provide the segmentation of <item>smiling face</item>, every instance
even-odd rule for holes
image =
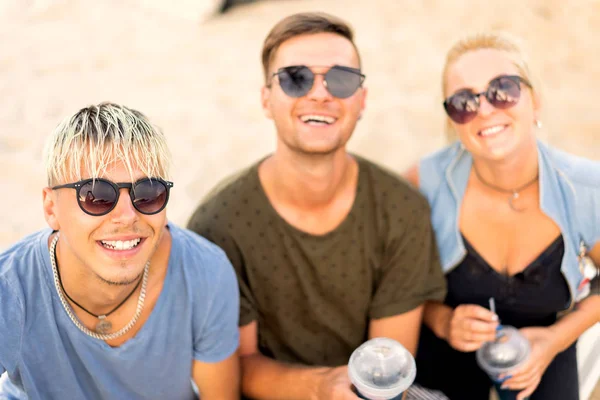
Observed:
[[[270,86],[262,88],[262,104],[266,116],[274,121],[278,135],[278,148],[283,146],[291,151],[309,154],[329,154],[345,147],[365,106],[366,89],[359,87],[353,95],[343,99],[332,96],[324,85],[323,75],[315,75],[312,89],[304,96],[297,98],[286,95],[279,85],[278,78],[274,77]],[[269,75],[284,67],[304,65],[309,67],[314,74],[324,74],[334,65],[360,69],[359,59],[353,44],[342,36],[332,33],[318,33],[296,36],[282,43],[277,52],[270,67]]]
[[[477,114],[474,119],[464,124],[451,123],[465,148],[475,156],[491,160],[501,160],[519,153],[519,150],[535,142],[533,127],[539,113],[539,101],[531,89],[522,83],[519,101],[512,107],[504,109],[499,109],[490,104],[484,96],[479,97],[480,106]],[[468,89],[475,93],[480,93],[486,90],[490,81],[495,78],[502,75],[522,75],[508,53],[504,51],[492,49],[480,49],[465,53],[448,67],[445,78],[444,92],[445,98],[463,90]]]
[[[84,277],[98,278],[103,282],[114,285],[125,285],[133,282],[142,274],[145,264],[153,255],[161,239],[166,223],[166,209],[154,215],[144,215],[137,211],[133,206],[128,189],[120,189],[120,197],[114,209],[104,216],[92,216],[83,212],[78,204],[76,190],[67,188],[53,190],[46,187],[44,191],[44,208],[46,219],[52,228],[60,231],[59,247],[57,251],[59,265]],[[99,177],[115,182],[131,182],[146,177],[139,169],[133,168],[133,177],[122,162],[117,162],[107,168],[105,173]]]

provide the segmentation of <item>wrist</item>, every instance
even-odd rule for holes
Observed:
[[[329,378],[329,377],[333,370],[333,368],[327,367],[319,368],[312,371],[310,380],[307,382],[309,389],[309,400],[319,400],[320,396],[321,389]]]
[[[436,329],[434,331],[437,337],[445,341],[448,341],[449,335],[450,321],[453,313],[453,309],[448,307],[443,310],[439,315],[436,325]]]
[[[548,339],[551,352],[556,355],[561,352],[569,346],[565,345],[563,336],[560,331],[560,329],[556,324],[550,326],[546,328],[548,335]]]
[[[590,299],[589,302],[592,303],[592,309],[596,311],[596,315],[593,324],[600,322],[600,293],[596,294],[596,293],[592,294],[588,297]]]

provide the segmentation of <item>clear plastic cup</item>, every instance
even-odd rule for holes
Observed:
[[[527,338],[522,335],[517,329],[511,326],[504,326],[499,331],[499,338],[492,342],[486,342],[477,350],[476,355],[477,363],[490,377],[494,382],[501,382],[498,376],[504,373],[508,373],[521,365],[528,359],[530,352],[530,344]]]
[[[374,338],[364,343],[353,352],[348,363],[348,373],[350,379],[362,397],[371,400],[388,400],[398,398],[413,382],[416,375],[416,366],[414,358],[409,351],[396,341],[388,338]]]

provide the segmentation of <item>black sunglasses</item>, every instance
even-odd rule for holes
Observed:
[[[120,183],[114,183],[108,180],[100,178],[91,178],[72,183],[55,186],[50,189],[54,189],[71,188],[76,189],[78,204],[84,213],[94,216],[99,216],[106,215],[114,209],[119,200],[121,188],[127,188],[134,208],[141,213],[147,215],[152,215],[160,212],[166,207],[169,197],[170,188],[173,188],[173,183],[159,178],[143,178],[133,183],[126,182]]]
[[[518,103],[521,91],[521,82],[532,89],[532,84],[525,79],[516,75],[503,75],[495,78],[490,81],[486,90],[480,93],[474,93],[469,89],[465,89],[458,92],[447,98],[443,103],[447,115],[455,122],[459,124],[464,124],[469,122],[477,115],[480,105],[480,96],[484,95],[489,103],[499,109],[506,109],[512,107]]]
[[[301,65],[280,68],[278,71],[272,74],[271,78],[277,76],[281,87],[284,93],[291,97],[297,98],[302,97],[309,93],[313,86],[315,75],[320,75],[324,76],[324,85],[330,94],[335,97],[344,99],[352,96],[363,83],[366,77],[359,69],[336,65],[332,67],[325,73],[313,73],[309,67]],[[271,86],[270,82],[267,87]]]

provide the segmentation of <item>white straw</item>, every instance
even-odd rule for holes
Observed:
[[[493,297],[492,296],[489,300],[489,305],[490,311],[495,314],[496,314],[495,305],[495,301]]]

